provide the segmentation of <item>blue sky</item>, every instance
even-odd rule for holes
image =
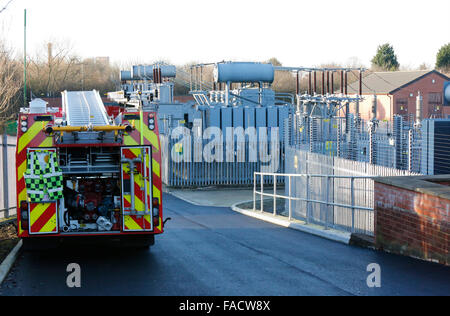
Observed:
[[[368,66],[379,44],[389,42],[393,45],[402,66],[416,67],[423,63],[434,66],[436,53],[443,44],[450,42],[450,0],[409,1],[403,0],[382,0],[370,1],[343,0],[339,1],[317,0],[311,1],[275,0],[229,0],[225,1],[191,0],[152,1],[134,0],[121,1],[113,0],[14,0],[6,11],[0,15],[0,24],[3,35],[18,53],[23,49],[23,9],[28,9],[28,39],[29,53],[33,53],[47,41],[65,41],[71,43],[76,53],[84,57],[97,56],[110,56],[114,62],[149,62],[162,58],[177,64],[193,61],[210,62],[222,60],[249,60],[262,61],[276,56],[285,66],[314,66],[331,62],[348,64],[356,60]],[[0,5],[4,4],[9,0],[0,0]]]

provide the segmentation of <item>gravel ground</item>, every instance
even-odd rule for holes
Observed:
[[[12,223],[4,226],[0,226],[0,263],[3,262],[3,261],[10,252],[13,247],[17,244],[18,240],[16,230],[13,224]]]

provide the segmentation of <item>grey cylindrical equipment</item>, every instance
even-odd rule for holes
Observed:
[[[422,121],[423,111],[423,98],[419,91],[417,98],[416,99],[416,122],[420,123]]]
[[[132,78],[135,80],[139,80],[146,79],[153,80],[154,76],[153,69],[160,68],[161,70],[161,77],[164,78],[172,78],[176,77],[176,66],[172,65],[158,65],[160,66],[152,65],[136,65],[132,67]]]
[[[132,67],[132,78],[136,80],[139,79],[141,79],[141,67],[143,67],[139,65],[135,65],[133,66]]]
[[[377,96],[375,93],[373,96],[373,100],[371,112],[371,119],[374,120],[377,118]]]
[[[444,94],[445,104],[450,104],[450,82],[448,82],[445,87]]]
[[[172,65],[163,65],[159,66],[156,66],[156,67],[161,69],[161,77],[164,78],[172,78],[176,77],[176,66]]]
[[[120,74],[120,80],[123,81],[132,80],[132,75],[131,71],[121,71]]]
[[[274,68],[272,64],[268,64],[248,62],[230,62],[228,63],[219,63],[215,65],[214,74],[214,78],[215,82],[228,82],[232,83],[247,82],[252,83],[256,82],[273,83],[274,79]]]

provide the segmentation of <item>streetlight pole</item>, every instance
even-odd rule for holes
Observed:
[[[27,55],[26,48],[27,36],[26,32],[27,24],[27,11],[25,8],[24,13],[24,105],[26,108],[27,104]]]

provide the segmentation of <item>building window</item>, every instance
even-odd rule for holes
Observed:
[[[432,83],[435,84],[436,80],[434,79],[432,79]]]
[[[396,106],[398,110],[398,112],[407,110],[408,106],[408,99],[404,98],[400,98],[396,100]]]
[[[442,105],[442,93],[438,92],[436,93],[429,93],[428,96],[428,104],[431,105],[437,106],[438,105]]]

